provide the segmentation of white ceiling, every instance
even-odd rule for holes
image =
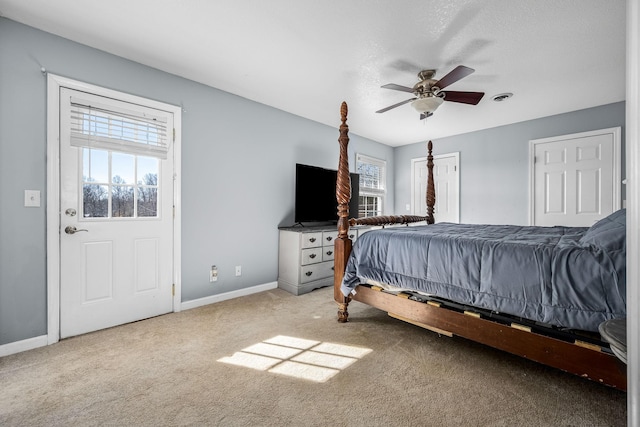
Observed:
[[[348,102],[350,132],[393,146],[397,146],[625,100],[625,42],[626,0],[211,0],[0,0],[0,15],[27,25],[331,126],[339,126],[339,106],[343,100]],[[412,94],[380,88],[382,84],[393,83],[411,87],[417,82],[417,73],[424,68],[435,68],[439,79],[460,64],[476,69],[475,73],[449,86],[446,90],[481,91],[487,94],[477,106],[445,102],[428,121],[421,121],[409,103],[379,115],[375,111],[408,98]],[[491,100],[491,96],[504,92],[514,92],[514,97],[500,104]]]

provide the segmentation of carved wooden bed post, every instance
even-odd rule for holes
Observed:
[[[340,134],[338,140],[340,147],[339,162],[337,176],[336,191],[338,223],[338,235],[334,244],[334,299],[338,305],[338,321],[343,323],[348,321],[348,305],[352,296],[345,297],[340,290],[352,246],[352,240],[348,237],[349,226],[361,225],[382,226],[393,224],[404,224],[425,221],[429,224],[434,224],[435,191],[433,177],[433,167],[432,142],[428,141],[428,153],[427,160],[428,178],[426,194],[427,211],[425,216],[406,215],[394,216],[382,216],[362,218],[349,218],[349,203],[351,196],[351,190],[348,157],[349,129],[346,122],[348,110],[346,102],[342,102],[340,111],[341,115],[341,124],[339,128]]]
[[[427,208],[426,212],[428,224],[434,224],[435,220],[434,219],[435,192],[435,188],[433,174],[433,167],[434,167],[432,151],[433,146],[432,141],[429,141],[427,145],[428,152],[427,161],[427,167],[428,175],[427,179],[426,200]]]
[[[346,102],[342,102],[340,111],[341,113],[341,124],[339,130],[340,134],[338,141],[340,146],[339,163],[336,188],[336,196],[338,204],[338,235],[334,244],[334,299],[338,305],[338,322],[346,322],[348,317],[347,307],[349,302],[349,298],[344,296],[340,290],[340,286],[343,279],[347,261],[351,251],[352,243],[348,236],[349,224],[348,220],[349,216],[349,203],[351,196],[351,190],[347,148],[349,143],[348,130],[348,126],[346,123],[348,109]]]

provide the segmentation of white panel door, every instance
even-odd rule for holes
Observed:
[[[562,225],[571,226],[590,226],[600,219],[620,208],[620,147],[619,128],[596,131],[531,141],[533,162],[532,191],[532,224],[544,226]]]
[[[434,156],[434,168],[433,170],[436,201],[434,208],[434,216],[436,222],[459,222],[459,153],[452,153]],[[426,215],[426,195],[427,175],[426,158],[412,159],[412,187],[413,191],[412,198],[413,213],[416,215]]]
[[[110,327],[170,312],[173,308],[172,286],[173,268],[173,149],[169,151],[166,159],[102,149],[71,146],[67,119],[61,112],[60,146],[60,334],[62,338]],[[61,88],[60,99],[62,112],[63,103],[69,99],[68,89]]]

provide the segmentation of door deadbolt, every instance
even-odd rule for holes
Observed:
[[[67,216],[74,217],[76,214],[77,213],[75,209],[71,208],[67,208],[69,209],[66,209],[65,213]]]

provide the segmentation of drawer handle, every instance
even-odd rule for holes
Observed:
[[[313,253],[308,256],[312,259],[313,259],[317,256],[315,255],[317,254]]]
[[[312,275],[312,272],[310,271],[309,271],[304,274],[309,277],[310,276]]]
[[[316,240],[316,238],[313,237],[308,240],[312,243],[314,243]]]
[[[333,254],[333,251],[328,251],[325,253],[329,256]]]
[[[328,236],[327,238],[326,236],[326,240],[330,242],[332,240],[332,236]]]

